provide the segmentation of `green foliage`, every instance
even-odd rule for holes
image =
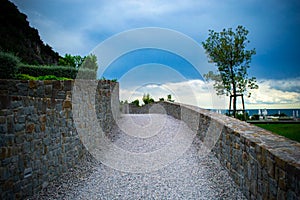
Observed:
[[[62,66],[69,66],[73,67],[77,69],[81,66],[84,61],[84,59],[87,57],[82,57],[78,55],[74,56],[73,56],[70,54],[65,54],[65,56],[60,58],[59,57],[59,61],[58,64]]]
[[[164,101],[164,98],[159,98],[159,101]]]
[[[91,54],[87,56],[86,56],[82,64],[82,66],[84,69],[88,69],[92,70],[97,71],[98,67],[97,63],[97,59],[96,55]]]
[[[228,95],[232,95],[235,93],[242,93],[246,92],[247,88],[252,89],[257,89],[256,79],[254,77],[248,78],[247,70],[250,66],[251,58],[256,53],[255,49],[249,50],[245,50],[246,45],[249,41],[247,37],[249,31],[242,26],[238,26],[235,33],[231,28],[225,29],[219,33],[209,29],[209,36],[205,42],[201,42],[208,56],[210,62],[215,63],[218,68],[218,73],[216,74],[210,71],[209,73],[205,75],[205,78],[215,81],[215,88],[220,96],[224,94]]]
[[[51,47],[43,42],[40,37],[37,29],[30,27],[29,23],[25,14],[19,12],[18,8],[10,1],[6,0],[1,1],[0,12],[0,51],[11,52],[18,56],[23,63],[42,65],[47,64],[57,64],[59,56],[57,52],[53,51]]]
[[[75,79],[77,74],[77,69],[73,68],[74,67],[60,66],[43,66],[25,65],[21,65],[19,69],[19,73],[22,74],[28,74],[28,75],[37,77],[40,76],[53,75],[59,77],[64,77],[68,78]],[[89,73],[91,72],[86,72]]]
[[[37,77],[37,80],[71,80],[71,79],[63,77],[57,77],[53,75],[47,75],[45,76],[41,76]]]
[[[174,102],[176,100],[172,100],[172,97],[170,93],[168,96],[167,94],[167,101]]]
[[[121,105],[126,104],[128,104],[128,100],[124,100],[126,101],[120,101],[120,103]]]
[[[17,79],[22,80],[71,80],[71,79],[63,77],[57,77],[53,75],[49,75],[36,77],[25,74],[18,74],[17,77]]]
[[[78,78],[83,79],[96,79],[97,75],[98,66],[97,63],[97,57],[94,55],[93,54],[86,56],[86,57],[81,66],[80,67],[79,71]],[[106,78],[102,77],[102,81],[104,79]]]
[[[236,118],[242,121],[245,121],[249,120],[249,116],[248,113],[245,113],[245,115],[241,113],[239,114],[237,114]],[[246,117],[246,118],[245,119],[245,117]]]
[[[92,80],[96,79],[97,73],[98,72],[90,69],[80,69],[79,72],[79,76],[78,74],[77,78],[82,79],[87,79]]]
[[[247,89],[257,89],[256,79],[255,77],[249,78],[248,75],[247,70],[250,66],[251,58],[256,53],[255,49],[250,50],[246,50],[246,46],[249,41],[247,38],[249,31],[242,26],[238,26],[234,32],[231,28],[227,29],[228,30],[224,29],[220,32],[216,32],[212,30],[209,30],[209,37],[202,44],[208,56],[210,62],[214,63],[218,68],[217,74],[211,71],[203,76],[208,80],[214,80],[214,87],[216,90],[218,95],[233,95],[233,112],[236,117],[236,94],[243,94],[247,92]],[[248,96],[250,97],[251,93],[249,91]]]
[[[259,115],[257,114],[255,114],[251,116],[251,120],[259,120]]]
[[[108,80],[110,79],[106,79],[104,76],[99,80],[106,81],[104,80]],[[109,81],[113,82],[117,82],[117,79],[112,79]]]
[[[37,80],[37,77],[32,76],[25,74],[18,74],[16,77],[17,79],[22,80]]]
[[[137,99],[133,101],[130,103],[136,106],[139,107],[139,100]]]
[[[145,105],[146,104],[153,103],[154,101],[154,99],[150,97],[150,94],[144,94],[142,99]]]
[[[0,78],[3,79],[14,79],[18,72],[18,68],[20,63],[19,58],[10,53],[0,52]]]

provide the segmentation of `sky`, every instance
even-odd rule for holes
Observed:
[[[228,108],[228,97],[217,97],[212,89],[212,83],[204,81],[202,77],[207,71],[217,69],[214,65],[208,62],[201,44],[208,36],[208,30],[222,31],[223,28],[235,28],[239,25],[243,25],[249,32],[248,38],[250,42],[246,48],[250,49],[255,48],[257,53],[253,57],[248,71],[249,77],[255,76],[258,81],[259,89],[251,91],[252,96],[245,99],[246,108],[300,108],[300,68],[299,64],[300,28],[300,1],[296,0],[283,1],[279,0],[268,0],[264,1],[252,0],[223,0],[175,0],[171,1],[157,0],[118,0],[105,1],[101,0],[53,0],[49,1],[33,0],[11,0],[21,11],[27,15],[31,26],[37,28],[42,40],[49,45],[62,56],[66,53],[83,56],[96,51],[105,41],[132,30],[154,27],[173,32],[182,35],[181,39],[176,39],[156,38],[155,42],[166,43],[188,50],[183,44],[193,41],[199,48],[195,47],[197,54],[190,50],[188,56],[193,56],[199,60],[199,66],[194,66],[185,56],[159,48],[142,48],[124,52],[110,62],[105,71],[100,75],[109,78],[117,78],[120,83],[120,99],[131,101],[141,99],[144,93],[149,93],[156,100],[171,94],[175,101],[195,105],[206,108]],[[144,39],[137,37],[124,43],[115,44],[115,48],[126,49],[123,45],[128,46]],[[103,55],[97,60],[106,60]],[[141,36],[153,37],[145,33]]]

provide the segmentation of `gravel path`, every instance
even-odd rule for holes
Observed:
[[[112,143],[127,152],[127,157],[116,158],[119,159],[124,159],[123,166],[119,166],[120,162],[109,162],[109,167],[96,160],[92,156],[88,155],[83,158],[80,163],[40,192],[29,199],[245,199],[245,198],[229,176],[228,172],[222,167],[217,159],[211,154],[203,156],[199,154],[201,143],[197,137],[192,136],[191,132],[184,123],[169,116],[163,115],[152,114],[150,115],[126,115],[119,121],[118,126],[115,130],[118,134]],[[141,158],[137,164],[131,159],[132,155],[144,156],[147,160],[152,159],[150,163],[154,162],[151,166]],[[170,145],[170,148],[165,148],[170,152],[171,156],[167,155],[160,149]],[[160,160],[156,164],[155,160]],[[173,151],[177,152],[176,156]],[[154,160],[153,156],[157,156]]]

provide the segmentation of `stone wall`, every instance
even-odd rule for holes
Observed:
[[[109,133],[111,128],[114,124],[113,115],[118,116],[118,83],[107,81],[87,81],[85,80],[77,81],[76,87],[77,91],[85,91],[76,93],[76,101],[72,96],[74,81],[30,81],[0,80],[0,163],[0,199],[22,199],[37,192],[62,173],[65,172],[76,163],[81,156],[87,152],[78,135],[76,126],[86,126],[85,121],[81,120],[75,125],[72,108],[82,104],[81,109],[82,113],[87,113],[96,111],[98,122],[105,132]],[[96,100],[93,106],[87,98]]]
[[[156,110],[150,108],[159,106],[164,107],[164,112],[176,118],[184,121],[192,130],[196,131],[203,143],[207,145],[214,145],[212,150],[222,165],[228,169],[230,175],[248,199],[299,199],[300,195],[300,143],[293,141],[281,136],[273,134],[256,126],[219,114],[211,112],[207,110],[192,106],[167,102],[161,102],[144,106],[139,108],[129,104],[129,113],[152,113]]]

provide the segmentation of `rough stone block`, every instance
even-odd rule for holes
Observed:
[[[274,179],[270,178],[269,179],[269,197],[272,199],[276,199],[277,195],[277,189],[278,191],[277,186],[278,186],[276,181]]]
[[[63,88],[63,82],[59,81],[54,81],[52,82],[53,88],[53,89],[58,90],[62,90]]]
[[[38,84],[37,85],[37,81],[29,80],[28,84],[28,88],[32,89],[36,89]]]
[[[26,133],[33,133],[35,129],[35,124],[34,124],[30,123],[32,124],[27,124],[26,127]]]
[[[44,93],[45,97],[51,98],[52,96],[52,85],[45,85],[44,90],[45,90]]]
[[[14,131],[14,132],[18,132],[26,130],[25,129],[25,124],[21,124],[17,123],[19,124],[15,124],[13,125]]]
[[[8,132],[7,125],[5,124],[0,124],[0,134],[6,134]]]
[[[275,164],[274,160],[270,159],[272,158],[267,158],[266,166],[269,176],[274,179],[275,177],[275,166],[274,162]]]
[[[64,101],[63,102],[63,109],[70,108],[72,108],[72,102],[70,100],[66,100]]]
[[[11,175],[9,172],[8,168],[4,167],[0,167],[0,180],[3,181],[7,180]]]

